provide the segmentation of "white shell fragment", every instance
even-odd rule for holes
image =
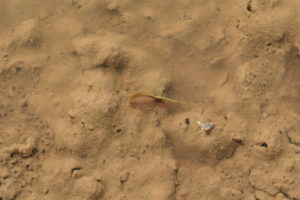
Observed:
[[[201,128],[203,130],[207,132],[211,131],[214,127],[215,126],[214,123],[210,122],[203,122],[201,118],[200,117],[197,121],[197,123]]]

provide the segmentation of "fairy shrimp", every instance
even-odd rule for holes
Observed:
[[[156,105],[157,105],[164,108],[168,110],[171,108],[168,104],[169,103],[182,103],[184,104],[186,102],[181,102],[176,100],[165,97],[152,95],[153,94],[143,93],[136,93],[131,96],[130,103],[133,107],[152,107]]]

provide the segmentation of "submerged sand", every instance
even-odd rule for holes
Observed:
[[[7,200],[136,200],[219,200],[223,199],[244,200],[295,200],[300,198],[300,1],[296,0],[198,0],[135,1],[131,0],[54,0],[50,1],[28,0],[1,0],[0,5],[0,200]],[[188,102],[184,104],[171,103],[170,109],[155,104],[150,108],[133,107],[130,103],[130,97],[139,91]],[[215,127],[209,133],[202,130],[197,123],[200,116],[203,121],[215,123]]]

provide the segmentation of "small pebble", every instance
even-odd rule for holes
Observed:
[[[265,143],[260,144],[261,147],[263,147],[267,148],[269,146]]]
[[[185,122],[188,126],[190,122],[190,120],[191,119],[187,118],[186,117]]]
[[[3,57],[4,62],[5,61],[8,61],[9,59],[8,55],[6,53]]]
[[[262,115],[263,119],[264,118],[268,117],[268,114],[264,112]]]

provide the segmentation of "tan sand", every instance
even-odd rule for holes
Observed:
[[[0,200],[205,200],[300,200],[300,10],[300,0],[161,0],[145,1],[123,0],[0,0]],[[157,102],[152,98],[139,98],[135,107],[130,105],[130,97],[138,91],[187,102],[183,105],[161,100]],[[200,116],[204,122],[211,122],[216,125],[210,132],[206,132],[196,123]]]

